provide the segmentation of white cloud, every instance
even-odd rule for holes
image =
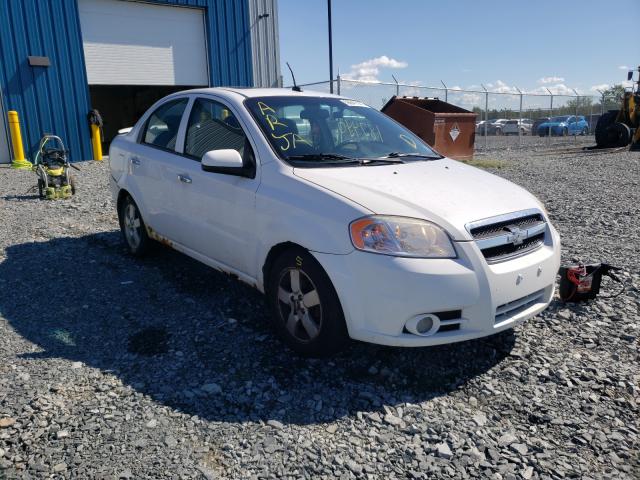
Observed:
[[[548,84],[556,84],[564,82],[566,80],[562,77],[556,76],[549,76],[547,77],[543,77],[538,80],[538,83],[545,85]]]
[[[554,95],[566,95],[575,96],[575,93],[573,89],[562,83],[558,83],[554,85],[547,85],[544,87],[539,87],[532,90],[527,91],[526,93],[544,94],[548,95],[550,90]]]
[[[402,69],[408,66],[408,62],[400,61],[383,55],[351,66],[351,70],[343,75],[341,76],[347,80],[353,80],[365,82],[375,82],[379,81],[380,68],[397,69]]]
[[[602,84],[600,84],[591,86],[590,91],[595,92],[596,92],[599,90],[603,91],[604,90],[608,89],[611,85],[604,83]]]
[[[490,83],[486,84],[487,89],[491,92],[498,93],[509,93],[518,94],[516,87],[511,86],[500,80],[498,80],[494,83]]]
[[[617,67],[619,68],[617,69],[628,71],[629,69],[629,67],[625,65],[621,65]]]

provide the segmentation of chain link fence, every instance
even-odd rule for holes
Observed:
[[[338,78],[332,81],[334,93],[358,100],[379,110],[394,96],[434,97],[476,113],[476,130],[475,147],[478,151],[495,149],[527,147],[545,147],[595,144],[594,133],[598,119],[607,110],[620,108],[613,99],[589,95],[563,95],[517,92],[499,92],[484,90],[465,90],[456,88],[434,87],[398,83],[366,82]],[[329,93],[331,81],[324,81],[300,85],[306,89]]]

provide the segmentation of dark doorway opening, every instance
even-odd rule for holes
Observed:
[[[131,85],[89,85],[92,108],[98,110],[102,116],[104,125],[103,130],[104,135],[103,150],[106,156],[111,141],[120,129],[133,126],[137,121],[152,104],[163,97],[175,92],[199,87],[193,86],[153,86]]]

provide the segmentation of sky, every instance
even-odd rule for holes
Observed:
[[[492,92],[515,92],[516,86],[525,92],[545,93],[547,87],[555,94],[572,94],[575,88],[580,95],[597,94],[595,90],[626,81],[627,69],[636,69],[640,64],[640,48],[636,39],[640,22],[640,0],[541,0],[529,1],[485,0],[332,0],[334,72],[340,71],[341,77],[369,81],[391,82],[393,74],[402,83],[439,87],[442,80],[449,88],[479,89],[482,83]],[[328,80],[327,0],[278,0],[280,40],[281,69],[285,85],[291,85],[291,78],[285,62],[290,62],[299,83]]]

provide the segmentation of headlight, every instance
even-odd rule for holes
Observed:
[[[356,249],[364,251],[395,256],[426,258],[456,258],[456,252],[446,232],[441,228],[433,223],[423,220],[404,217],[373,215],[353,221],[350,225],[351,241]]]

